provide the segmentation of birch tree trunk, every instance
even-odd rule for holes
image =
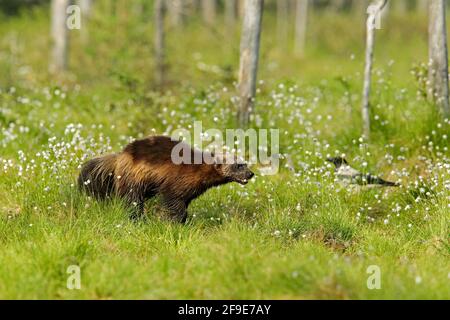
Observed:
[[[241,38],[240,51],[239,89],[240,91],[240,104],[238,114],[238,121],[241,127],[245,127],[249,124],[250,115],[254,107],[254,101],[256,90],[256,84],[259,54],[262,16],[263,12],[263,0],[245,0],[245,8],[243,26]]]
[[[445,0],[429,0],[429,72],[430,96],[437,104],[445,116],[450,115],[449,96],[448,65],[448,52],[447,41],[446,18],[446,5]]]
[[[224,2],[225,6],[225,21],[227,26],[230,27],[234,26],[237,16],[237,0],[227,0]]]
[[[279,44],[279,46],[284,47],[285,47],[287,42],[288,36],[288,27],[289,5],[288,0],[277,0],[276,3],[277,20],[276,24],[277,30],[277,36]]]
[[[370,102],[371,80],[373,60],[373,56],[375,39],[375,30],[379,22],[381,17],[381,13],[383,9],[387,3],[387,0],[379,0],[371,4],[368,8],[368,16],[366,28],[367,28],[366,45],[365,65],[363,90],[362,105],[363,135],[368,139],[370,136]]]
[[[306,37],[307,22],[308,12],[308,0],[296,0],[296,10],[295,33],[295,51],[298,56],[304,56],[305,51]]]
[[[204,22],[209,25],[213,25],[216,19],[216,0],[202,0],[202,13]]]
[[[51,5],[51,40],[52,42],[51,59],[49,66],[49,70],[53,73],[62,72],[66,70],[68,66],[68,47],[69,43],[68,34],[68,29],[66,25],[66,10],[70,3],[70,0],[52,0]]]
[[[184,5],[183,0],[170,0],[168,7],[170,12],[170,16],[171,24],[175,26],[180,26],[183,22],[183,13]]]
[[[162,87],[164,83],[165,79],[165,45],[164,22],[164,0],[154,0],[154,26],[155,30],[154,39],[155,61],[155,79],[157,86]]]

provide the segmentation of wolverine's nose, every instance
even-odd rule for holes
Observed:
[[[247,175],[247,179],[251,179],[254,175],[254,173],[253,172],[249,172]]]

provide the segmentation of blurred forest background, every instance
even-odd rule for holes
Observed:
[[[307,17],[305,48],[304,55],[296,46],[296,1],[291,0],[277,1],[266,0],[263,19],[260,70],[259,78],[268,81],[289,79],[320,82],[324,77],[333,78],[363,70],[367,9],[369,1],[322,0],[310,1]],[[81,83],[92,81],[108,86],[122,76],[134,84],[144,84],[149,91],[154,83],[154,14],[153,1],[85,0],[92,3],[88,13],[83,15],[81,30],[69,30],[70,42],[68,57],[70,79]],[[181,84],[206,84],[216,80],[230,82],[237,79],[242,10],[242,1],[212,1],[211,9],[201,1],[187,0],[183,1],[168,1],[165,25],[167,64],[167,83],[172,89]],[[0,6],[3,17],[2,61],[4,71],[18,65],[31,67],[29,77],[39,79],[47,77],[51,45],[50,32],[49,1],[29,0],[1,0]],[[396,0],[391,3],[386,11],[379,34],[380,42],[376,49],[376,58],[381,66],[385,66],[391,60],[395,61],[393,77],[406,78],[413,63],[427,62],[427,7],[419,0]],[[4,85],[11,84],[19,75],[11,70],[2,80]],[[235,13],[228,13],[227,2],[234,2]],[[181,9],[171,8],[177,5],[181,2]],[[400,41],[403,50],[397,50]],[[28,18],[20,20],[18,15]]]

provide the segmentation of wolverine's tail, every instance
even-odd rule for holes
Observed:
[[[78,183],[80,190],[84,190],[87,193],[99,199],[104,199],[113,194],[115,189],[114,186],[114,175],[118,154],[112,154],[95,158],[87,162],[83,165],[78,179]]]

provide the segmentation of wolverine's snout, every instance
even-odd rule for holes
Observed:
[[[243,185],[246,185],[250,179],[254,176],[254,174],[251,170],[247,169],[243,173],[238,175],[235,177],[235,181]]]

